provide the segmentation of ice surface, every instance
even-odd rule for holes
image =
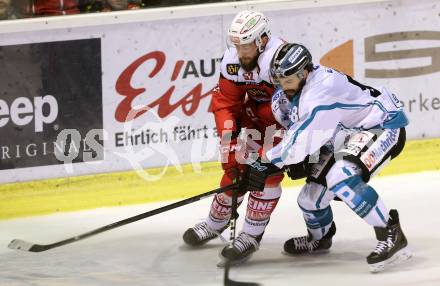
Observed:
[[[222,285],[223,270],[215,267],[219,260],[218,253],[224,245],[218,238],[201,249],[193,250],[184,246],[181,237],[186,228],[201,220],[207,215],[210,199],[201,201],[113,230],[85,240],[41,253],[30,253],[8,249],[7,245],[14,237],[37,243],[51,243],[166,204],[159,203],[126,207],[109,208],[28,218],[0,221],[0,286],[35,285],[47,286],[58,285],[104,286],[125,285]],[[304,285],[308,286],[335,285],[379,286],[396,285],[440,285],[440,217],[439,213],[440,191],[440,172],[425,172],[414,174],[373,179],[372,184],[378,191],[389,208],[398,208],[402,226],[415,256],[406,263],[379,274],[369,274],[365,258],[376,246],[373,229],[356,216],[342,202],[332,202],[337,229],[333,247],[328,254],[292,257],[281,254],[283,242],[292,236],[305,234],[305,226],[296,203],[298,188],[286,189],[274,213],[259,250],[247,263],[231,269],[231,278],[243,281],[259,282],[265,285]],[[243,207],[238,227],[242,225]],[[230,235],[225,231],[225,238]]]

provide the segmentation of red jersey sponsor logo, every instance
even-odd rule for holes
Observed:
[[[252,81],[254,80],[253,76],[253,72],[247,72],[243,73],[243,75],[244,79],[248,81]]]

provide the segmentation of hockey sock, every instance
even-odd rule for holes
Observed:
[[[314,240],[319,240],[326,235],[330,228],[333,221],[333,215],[332,210],[330,206],[322,210],[317,210],[309,211],[302,208],[303,214],[304,219],[308,230],[312,236]]]
[[[245,221],[243,227],[243,232],[244,232],[255,237],[261,235],[264,231],[269,221],[271,214],[275,208],[281,195],[281,188],[279,185],[275,187],[267,187],[261,192],[250,192],[249,197],[246,214]]]
[[[226,226],[231,216],[232,208],[232,193],[228,192],[217,194],[214,198],[211,207],[210,212],[206,220],[209,227],[215,230],[219,230]],[[238,207],[244,199],[244,195],[242,195],[237,198]]]

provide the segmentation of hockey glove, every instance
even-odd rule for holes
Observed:
[[[271,163],[265,163],[261,162],[261,158],[259,158],[252,163],[249,163],[246,169],[242,175],[239,185],[239,190],[243,193],[248,192],[252,192],[256,191],[260,192],[264,190],[265,182],[268,176],[278,172],[283,171]]]
[[[286,166],[285,169],[287,171],[287,175],[293,180],[301,179],[306,177],[309,175],[308,174],[305,162],[304,161],[297,164],[294,164]]]

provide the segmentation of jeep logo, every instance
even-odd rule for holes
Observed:
[[[11,120],[16,126],[24,126],[29,124],[34,119],[34,128],[35,132],[42,132],[43,130],[44,124],[49,124],[54,122],[58,115],[58,104],[56,98],[50,94],[42,97],[34,97],[32,102],[28,97],[17,97],[9,107],[7,102],[1,99],[0,100],[0,128],[5,126]],[[48,112],[42,113],[45,105]]]

